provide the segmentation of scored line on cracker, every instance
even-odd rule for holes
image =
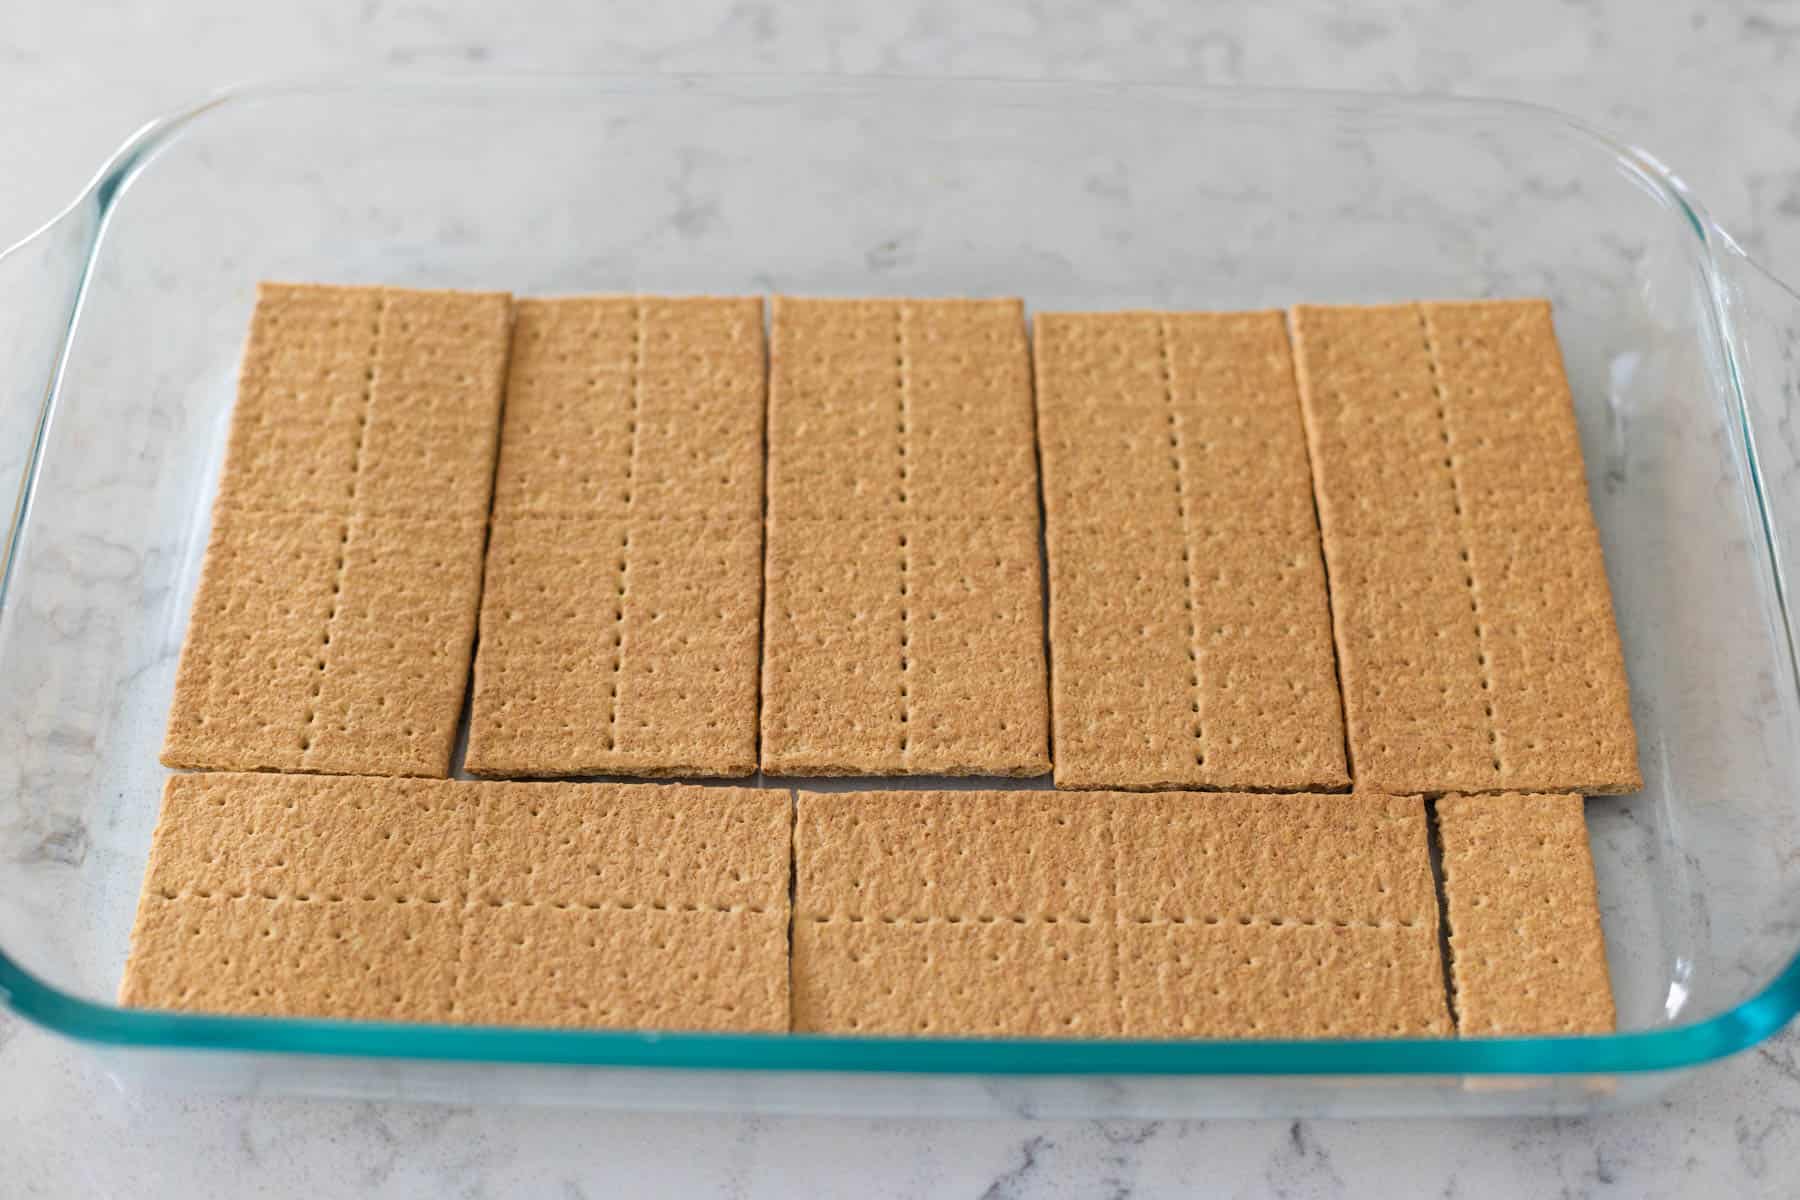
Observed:
[[[1158,348],[1166,403],[1171,459],[1174,468],[1177,516],[1183,531],[1192,525],[1187,483],[1186,455],[1181,435],[1169,325],[1166,317],[1158,320]],[[1185,589],[1183,600],[1188,619],[1188,650],[1193,698],[1193,724],[1195,765],[1203,769],[1206,764],[1204,694],[1201,678],[1198,616],[1194,603],[1195,577],[1192,548],[1184,536],[1182,550]]]
[[[899,435],[897,441],[899,484],[898,496],[902,514],[909,510],[911,465],[908,457],[910,436],[910,394],[907,365],[906,323],[907,306],[895,305],[896,383]],[[912,619],[910,589],[912,565],[907,532],[899,534],[900,564],[900,602],[901,606],[900,645],[901,662],[900,685],[901,723],[900,752],[903,759],[911,749],[910,719],[911,715],[911,635]]]
[[[1463,579],[1469,593],[1469,603],[1476,635],[1477,665],[1486,725],[1486,736],[1496,776],[1502,772],[1492,693],[1493,685],[1487,642],[1487,624],[1482,615],[1480,590],[1477,585],[1467,541],[1466,516],[1462,481],[1455,465],[1455,454],[1442,368],[1431,324],[1425,310],[1420,309],[1419,326],[1431,378],[1437,418],[1444,456],[1445,476],[1449,489],[1458,536],[1459,555],[1463,566]]]
[[[338,620],[342,604],[343,574],[350,527],[346,519],[339,538],[333,576],[331,607],[326,619],[318,658],[315,665],[318,672],[307,707],[300,740],[301,754],[310,749],[327,664],[325,652],[330,645],[332,628]],[[361,463],[366,449],[370,406],[373,398],[374,364],[381,341],[382,331],[390,306],[388,298],[384,295],[379,302],[372,327],[367,357],[371,364],[367,370],[357,420],[357,436],[349,473],[348,495],[351,508],[355,507],[361,485]]]
[[[644,305],[640,302],[633,305],[633,335],[629,390],[630,400],[629,441],[623,490],[623,504],[628,515],[633,514],[635,502],[634,486],[636,475],[642,400]],[[608,706],[607,752],[614,752],[617,746],[619,677],[623,664],[625,617],[624,601],[627,594],[630,565],[630,529],[628,524],[621,538],[616,585],[616,610],[613,631],[613,646]]]

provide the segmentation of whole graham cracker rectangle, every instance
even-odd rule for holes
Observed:
[[[762,688],[762,770],[775,775],[1036,775],[1049,768],[1031,379],[1021,304],[1015,300],[811,300],[777,297],[773,304],[770,370],[768,500]]]
[[[1449,1032],[1423,806],[1420,799],[1359,794],[888,792],[798,795],[794,841],[795,896],[792,971],[794,1028],[803,1031],[1033,1036],[1270,1037],[1441,1035]]]
[[[161,761],[176,767],[446,776],[465,688],[479,592],[511,304],[507,295],[264,284],[258,292],[205,561],[179,668]]]
[[[1359,786],[1395,791],[1494,790],[1628,792],[1641,786],[1625,670],[1597,531],[1587,499],[1580,445],[1549,307],[1540,300],[1351,308],[1295,308],[1291,322],[1327,563],[1352,768]]]
[[[1462,1036],[1506,1036],[1613,1032],[1615,1016],[1591,854],[1580,795],[1451,795],[1436,802],[1457,1025]]]
[[[1280,313],[1041,313],[1036,317],[1037,399],[1049,572],[1055,776],[1058,787],[1332,789],[1348,785],[1328,607],[1293,372]]]
[[[741,776],[755,771],[761,567],[762,446],[764,374],[760,299],[601,297],[520,302],[507,390],[466,766],[478,775],[546,776],[591,774]]]
[[[631,785],[498,783],[261,774],[189,774],[168,780],[120,996],[129,1005],[202,1011],[551,1026],[778,1030],[788,1027],[787,954],[790,806],[785,793],[739,789]]]

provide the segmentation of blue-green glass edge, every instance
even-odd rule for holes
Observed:
[[[534,1029],[223,1016],[121,1008],[74,997],[36,978],[0,948],[0,997],[13,1012],[56,1033],[90,1043],[160,1050],[183,1049],[395,1059],[693,1069],[1031,1075],[1574,1075],[1663,1071],[1702,1064],[1751,1047],[1781,1029],[1800,1009],[1800,952],[1756,995],[1705,1021],[1670,1029],[1575,1037],[1273,1041],[1169,1041],[905,1038]],[[324,79],[235,88],[141,130],[114,155],[79,198],[37,233],[2,253],[2,260],[90,204],[97,214],[34,433],[28,462],[0,564],[0,605],[2,610],[40,467],[43,445],[95,260],[118,197],[140,169],[186,125],[221,105],[279,94],[369,89],[365,82]],[[1660,165],[1555,111],[1513,102],[1443,100],[1434,104],[1516,111],[1552,121],[1615,157],[1682,216],[1698,238],[1713,302],[1713,333],[1719,338],[1743,443],[1744,463],[1762,525],[1769,573],[1781,607],[1790,660],[1800,679],[1784,584],[1741,377],[1721,308],[1722,284],[1707,219]],[[897,86],[904,80],[785,80],[789,88]],[[695,86],[696,79],[612,79],[623,90]],[[1006,82],[1004,87],[1051,90],[1078,87],[1129,93],[1131,86]],[[1300,94],[1321,100],[1332,93],[1266,93],[1237,89],[1217,91],[1234,99]],[[1145,92],[1205,95],[1216,89],[1151,86]],[[1370,104],[1376,97],[1346,94],[1345,103]],[[766,88],[770,79],[737,80]]]

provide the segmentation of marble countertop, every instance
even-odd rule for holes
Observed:
[[[1686,179],[1726,228],[1782,278],[1800,282],[1800,11],[1778,0],[1645,6],[1626,0],[1513,0],[1504,31],[1475,0],[1182,5],[1177,19],[1153,3],[770,3],[706,0],[676,7],[539,0],[496,20],[492,4],[425,5],[349,0],[270,10],[217,0],[68,3],[22,0],[0,24],[0,246],[24,236],[70,199],[108,152],[141,122],[230,81],[327,70],[736,70],[1079,77],[1458,93],[1515,98],[1557,107],[1653,152]],[[643,1115],[262,1098],[182,1099],[121,1089],[88,1053],[0,1013],[0,1195],[313,1196],[344,1192],[431,1196],[656,1194],[1118,1196],[1195,1192],[1226,1195],[1790,1195],[1800,1171],[1800,1037],[1794,1030],[1702,1072],[1643,1110],[1584,1120],[1317,1122],[973,1122]]]

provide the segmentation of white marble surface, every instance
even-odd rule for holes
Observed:
[[[772,4],[604,5],[566,1],[520,4],[499,18],[494,4],[317,3],[278,13],[235,2],[96,3],[14,0],[0,21],[0,245],[22,237],[68,199],[121,137],[147,118],[234,79],[352,67],[475,70],[739,69],[1167,79],[1211,83],[1444,91],[1517,98],[1559,107],[1654,151],[1687,179],[1725,225],[1782,276],[1800,280],[1800,12],[1792,3],[1640,4],[1626,0],[1509,3],[1507,32],[1474,0],[1183,6],[1177,19],[1151,4]],[[803,1194],[1138,1195],[1793,1195],[1800,1172],[1800,1038],[1791,1034],[1706,1071],[1643,1111],[1581,1121],[1399,1122],[974,1123],[646,1116],[292,1100],[175,1100],[120,1091],[85,1053],[0,1015],[0,1195],[315,1195],[371,1191],[399,1195]]]

